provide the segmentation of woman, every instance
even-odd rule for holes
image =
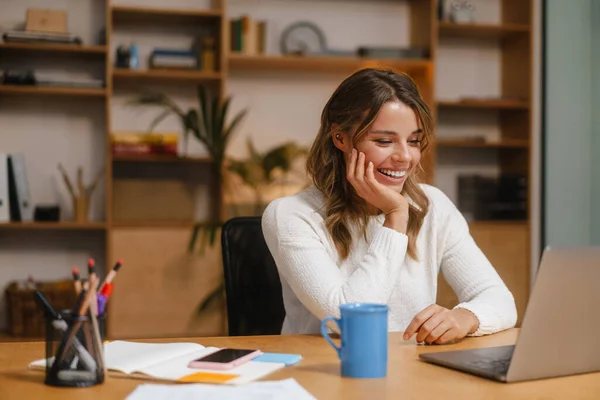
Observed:
[[[344,303],[359,302],[385,303],[389,306],[389,330],[405,331],[404,340],[416,336],[417,342],[441,344],[470,335],[489,334],[515,326],[517,315],[513,297],[493,267],[472,239],[466,221],[451,201],[439,189],[418,183],[419,161],[432,140],[433,124],[431,114],[413,81],[406,75],[378,69],[362,69],[344,80],[333,94],[322,112],[320,129],[307,159],[307,168],[314,185],[296,195],[275,200],[266,208],[262,221],[265,239],[277,265],[281,280],[286,316],[281,333],[318,333],[321,319],[328,315],[339,316],[339,306]],[[459,304],[451,310],[435,305],[438,277],[440,270],[458,296]]]

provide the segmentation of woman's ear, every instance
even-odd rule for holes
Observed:
[[[335,147],[342,151],[342,152],[347,153],[351,151],[351,142],[347,134],[339,130],[339,126],[334,125],[331,133],[333,142]]]

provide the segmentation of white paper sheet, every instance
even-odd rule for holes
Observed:
[[[239,387],[202,384],[179,384],[173,385],[151,384],[140,384],[125,400],[189,400],[193,399],[212,400],[242,400],[316,400],[309,392],[307,392],[294,378],[278,381],[255,382]]]

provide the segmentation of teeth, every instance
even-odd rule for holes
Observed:
[[[397,171],[385,169],[379,169],[378,171],[386,175],[391,177],[398,178],[403,177],[406,173],[406,171]]]

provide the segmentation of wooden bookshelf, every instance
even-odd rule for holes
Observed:
[[[187,228],[191,228],[200,223],[200,222],[187,221],[175,220],[141,220],[137,221],[113,221],[112,226],[120,228]]]
[[[199,70],[182,70],[160,69],[149,69],[145,70],[129,69],[117,69],[112,72],[113,79],[123,81],[128,80],[132,81],[137,80],[153,81],[192,82],[217,81],[222,79],[222,73],[218,72],[206,72]]]
[[[7,229],[28,230],[26,229],[45,230],[102,230],[106,229],[106,224],[102,222],[94,222],[80,223],[74,222],[59,222],[22,222],[0,223],[0,230]]]
[[[63,96],[86,97],[104,97],[108,94],[104,88],[85,88],[63,87],[40,86],[0,85],[0,94],[29,95],[50,95]]]
[[[63,53],[70,53],[82,55],[88,54],[93,55],[103,56],[107,54],[107,46],[87,46],[77,45],[55,44],[22,43],[0,43],[0,52],[6,50],[24,52],[40,52]]]
[[[521,148],[525,149],[529,147],[529,143],[527,140],[511,139],[505,139],[498,141],[488,141],[464,139],[456,139],[436,138],[435,142],[437,146],[442,147],[467,148],[517,148],[515,149]]]
[[[529,102],[516,100],[494,99],[464,99],[466,100],[452,101],[437,101],[437,106],[441,108],[455,108],[498,109],[504,109],[527,110],[529,107]]]
[[[430,67],[430,62],[426,60],[416,59],[392,59],[382,60],[348,57],[332,57],[328,56],[318,57],[287,56],[269,55],[259,55],[255,56],[231,53],[228,58],[228,65],[231,70],[279,70],[296,71],[329,72],[352,71],[364,67],[389,67],[396,70],[408,72],[416,70]]]
[[[112,13],[113,22],[118,23],[152,22],[189,23],[196,22],[199,20],[217,20],[223,16],[223,12],[219,10],[181,10],[164,8],[142,7],[113,5],[110,9]]]
[[[172,156],[150,155],[113,155],[113,162],[132,163],[170,163],[193,164],[208,164],[213,162],[212,158],[208,157],[178,157]]]
[[[530,238],[532,231],[530,214],[533,184],[532,130],[533,106],[529,99],[533,99],[533,58],[534,6],[532,0],[498,0],[499,14],[497,23],[458,24],[446,21],[437,21],[435,31],[436,41],[433,53],[436,70],[444,63],[438,59],[450,60],[451,55],[443,50],[462,51],[475,53],[484,46],[489,46],[484,41],[498,41],[489,45],[490,56],[485,62],[491,62],[493,56],[498,58],[498,75],[494,77],[499,83],[498,98],[490,98],[482,93],[480,100],[470,93],[476,86],[466,81],[472,77],[463,76],[466,92],[462,93],[461,82],[454,81],[446,86],[447,90],[440,89],[446,81],[436,77],[436,89],[450,97],[447,91],[451,89],[454,97],[461,99],[457,101],[436,101],[436,107],[438,136],[435,141],[434,154],[438,154],[448,148],[464,149],[464,165],[459,157],[453,158],[451,167],[457,175],[474,173],[467,155],[472,154],[477,161],[486,158],[476,153],[488,149],[498,151],[485,165],[498,174],[510,174],[517,173],[527,178],[526,199],[528,205],[526,218],[522,220],[474,221],[469,224],[473,238],[506,283],[515,298],[520,321],[524,313],[529,293],[531,254]],[[487,124],[484,129],[495,129],[498,133],[499,141],[484,141],[443,138],[444,123],[449,130],[459,131],[458,124],[464,124],[466,130],[476,131],[482,120],[477,114],[483,112],[495,113],[485,123],[496,123],[496,127]],[[456,298],[446,283],[440,285],[438,303],[445,306],[455,306]],[[433,156],[440,171],[449,166],[437,163],[437,156]],[[457,79],[447,74],[443,79]],[[467,62],[480,62],[475,59]],[[453,179],[449,176],[444,179]]]
[[[493,24],[460,24],[449,22],[439,22],[439,33],[441,38],[464,38],[471,39],[475,38],[496,39],[502,39],[510,36],[528,34],[530,33],[530,27],[527,25],[511,23],[506,23],[497,25]]]

